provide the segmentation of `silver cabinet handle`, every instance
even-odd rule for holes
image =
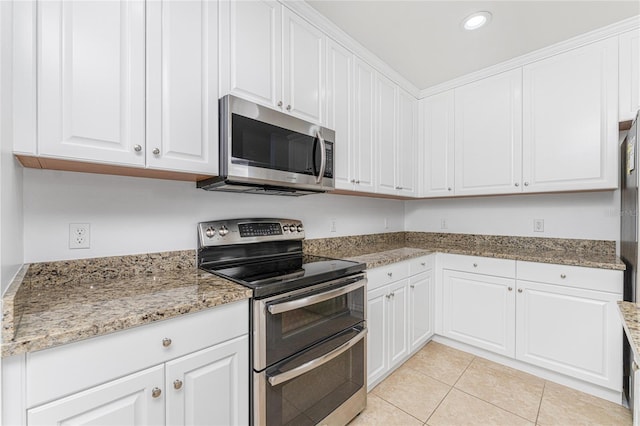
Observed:
[[[518,293],[522,293],[524,291],[520,288],[516,291],[518,291]]]
[[[286,109],[287,111],[291,111],[292,108],[291,105],[287,105]]]
[[[525,180],[524,185],[525,186],[529,186],[529,182],[526,182]]]
[[[360,184],[360,180],[356,180],[355,184],[356,182],[356,184]]]
[[[450,187],[447,188],[448,191],[452,191],[452,188]]]
[[[473,263],[473,266],[474,268],[478,266],[477,263]]]
[[[152,396],[153,398],[157,398],[160,397],[162,392],[160,388],[156,387],[155,386],[152,390]]]
[[[508,291],[512,291],[514,289],[512,287],[508,287]]]
[[[355,184],[356,182],[356,180],[355,179],[351,179],[351,181],[350,182]]]
[[[519,187],[519,183],[517,182],[513,185],[515,185],[515,187]]]
[[[412,284],[411,283],[410,288],[414,289],[416,287],[414,286],[416,285]]]
[[[388,272],[387,274],[390,279],[393,275],[393,273],[392,272]]]
[[[183,384],[183,383],[180,379],[176,379],[173,383],[174,389],[179,390],[182,388]]]
[[[277,105],[278,107],[282,107],[283,106],[283,102],[282,101],[278,101]]]
[[[324,301],[346,294],[364,286],[367,282],[367,278],[363,278],[351,284],[329,291],[323,293],[317,294],[287,302],[269,305],[267,309],[273,315],[279,314],[297,309]]]
[[[565,279],[566,277],[566,275],[564,274],[562,274],[560,275],[561,279]]]
[[[142,150],[142,149],[141,145],[137,144],[135,145],[134,146],[134,151],[137,152],[141,152]]]
[[[421,266],[426,266],[426,262],[421,262],[421,264],[420,262]]]
[[[390,299],[391,298],[391,294],[387,294],[386,296],[385,294],[385,298]]]
[[[365,337],[367,330],[362,330],[362,331],[352,339],[328,353],[306,363],[298,367],[277,375],[268,377],[269,382],[273,387],[293,379],[326,363],[339,356],[348,350],[359,342]]]
[[[172,343],[172,340],[169,338],[164,337],[162,341],[162,345],[165,347],[169,347]]]
[[[316,178],[316,183],[321,183],[324,176],[326,165],[326,151],[325,140],[322,136],[319,130],[318,132],[317,130],[316,135],[320,143],[321,155],[321,163],[319,172],[317,177]]]
[[[155,155],[159,155],[160,153],[160,149],[158,148],[154,148],[152,152]]]

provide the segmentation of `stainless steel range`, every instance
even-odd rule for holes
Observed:
[[[198,228],[199,239],[198,264],[200,268],[253,289],[251,316],[251,374],[252,422],[257,425],[287,425],[346,424],[366,406],[366,335],[365,310],[366,279],[365,264],[302,254],[303,228],[301,221],[286,219],[234,219],[199,223]]]

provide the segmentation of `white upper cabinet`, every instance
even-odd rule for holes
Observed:
[[[125,165],[144,165],[145,123],[145,3],[140,1],[43,1],[38,4],[37,71],[37,100],[38,153],[44,156]]]
[[[395,174],[396,164],[396,134],[397,96],[398,90],[396,85],[389,80],[379,75],[376,75],[376,102],[375,119],[376,127],[377,165],[377,192],[389,194],[396,194],[396,178]]]
[[[403,90],[399,88],[397,108],[398,112],[397,125],[396,156],[396,186],[397,194],[405,196],[416,196],[417,192],[416,183],[417,149],[416,145],[417,141],[417,99]]]
[[[249,1],[221,1],[221,25],[223,37],[223,58],[227,57],[229,67],[222,70],[222,93],[234,93],[239,96],[289,113],[311,122],[322,123],[324,103],[324,73],[325,37],[323,33],[305,20],[275,1],[267,0],[253,0]]]
[[[521,94],[522,78],[521,69],[516,69],[477,81],[455,89],[455,194],[461,195],[497,194],[519,192],[521,171],[522,105]]]
[[[454,90],[441,93],[420,100],[421,138],[421,152],[419,157],[421,162],[420,172],[421,196],[426,197],[454,196]]]
[[[165,0],[147,2],[147,129],[146,162],[148,167],[157,169],[217,174],[218,170],[218,10],[216,4],[205,0],[175,1]]]
[[[375,165],[374,122],[375,104],[374,93],[375,71],[365,63],[356,58],[354,65],[354,101],[353,142],[351,148],[353,163],[353,174],[351,179],[354,191],[375,192],[375,185],[374,181]]]
[[[351,149],[352,144],[353,98],[353,66],[354,58],[353,54],[328,38],[327,43],[326,66],[326,103],[327,109],[325,126],[335,131],[336,139],[334,143],[334,153],[335,157],[334,170],[334,179],[336,188],[348,190],[354,189],[351,181],[354,177],[353,156]]]
[[[620,35],[619,40],[619,121],[633,120],[640,109],[640,30],[633,30]]]
[[[560,190],[588,190],[617,188],[617,170],[618,115],[617,110],[618,76],[617,38],[611,38],[527,65],[523,69],[523,183],[525,191],[534,192]]]

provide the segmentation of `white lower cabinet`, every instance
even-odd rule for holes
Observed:
[[[29,425],[60,425],[64,424],[83,425],[161,425],[165,423],[165,409],[164,396],[160,393],[155,399],[152,394],[164,380],[164,368],[160,365],[87,390],[36,408],[28,410],[27,421]]]
[[[368,388],[371,389],[425,343],[433,335],[433,296],[432,256],[400,262],[368,271],[369,289],[367,295],[367,378]]]
[[[58,425],[63,424],[86,425],[244,425],[249,423],[249,379],[248,308],[246,300],[176,318],[30,354],[26,358],[27,425]]]

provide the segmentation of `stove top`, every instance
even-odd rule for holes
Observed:
[[[364,271],[367,265],[357,262],[303,254],[302,249],[302,241],[304,237],[304,228],[298,219],[237,219],[203,222],[198,225],[198,264],[199,268],[231,280],[252,289],[254,298],[261,298],[329,281]]]
[[[221,266],[201,266],[202,269],[233,281],[252,289],[254,293],[254,298],[261,298],[336,279],[363,271],[366,265],[357,262],[310,255],[298,255],[284,256],[253,261],[247,260],[234,264],[229,264]]]

